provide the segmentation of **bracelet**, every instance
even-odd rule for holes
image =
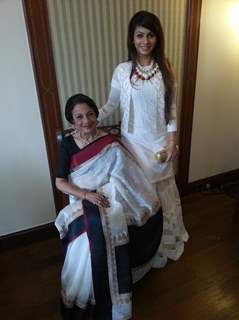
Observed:
[[[82,199],[85,200],[83,199],[87,200],[86,196],[87,192],[88,191],[84,191],[83,194],[83,195]]]

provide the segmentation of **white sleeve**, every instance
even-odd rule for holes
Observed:
[[[173,90],[173,94],[172,103],[170,107],[170,119],[167,125],[167,132],[173,132],[177,131],[177,117],[176,102],[176,98],[177,84],[175,84]]]
[[[113,87],[111,87],[111,88],[107,103],[102,107],[100,108],[99,112],[98,121],[101,122],[106,118],[110,116],[118,107],[120,103],[120,90]]]
[[[103,106],[100,108],[99,112],[98,121],[101,122],[106,118],[110,116],[119,106],[120,102],[120,83],[118,77],[118,68],[116,68],[113,74],[111,83],[111,87],[107,103]]]

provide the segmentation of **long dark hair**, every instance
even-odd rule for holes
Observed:
[[[168,60],[165,56],[165,48],[164,35],[162,27],[160,21],[156,15],[147,11],[139,11],[132,17],[129,23],[128,30],[127,44],[128,50],[128,60],[132,62],[132,70],[130,75],[130,79],[132,78],[136,64],[137,58],[137,53],[136,49],[134,45],[134,35],[136,27],[140,26],[148,29],[155,34],[157,39],[155,47],[152,53],[152,57],[159,66],[164,81],[165,89],[165,119],[167,124],[170,119],[170,107],[172,103],[173,95],[173,88],[175,80],[170,64]]]

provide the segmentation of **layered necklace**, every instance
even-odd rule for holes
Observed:
[[[159,71],[159,67],[157,63],[153,61],[152,61],[150,65],[146,66],[142,66],[137,63],[134,70],[134,74],[138,79],[145,80],[149,80],[154,77],[157,72]]]

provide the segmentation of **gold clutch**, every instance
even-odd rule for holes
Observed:
[[[167,157],[167,151],[165,150],[161,150],[155,153],[155,158],[157,161],[158,162],[162,163],[166,161]]]
[[[161,150],[155,153],[155,159],[158,161],[156,162],[163,163],[166,161],[167,157],[167,152],[164,148],[163,150]],[[177,144],[176,147],[177,152],[179,152],[179,148]]]

